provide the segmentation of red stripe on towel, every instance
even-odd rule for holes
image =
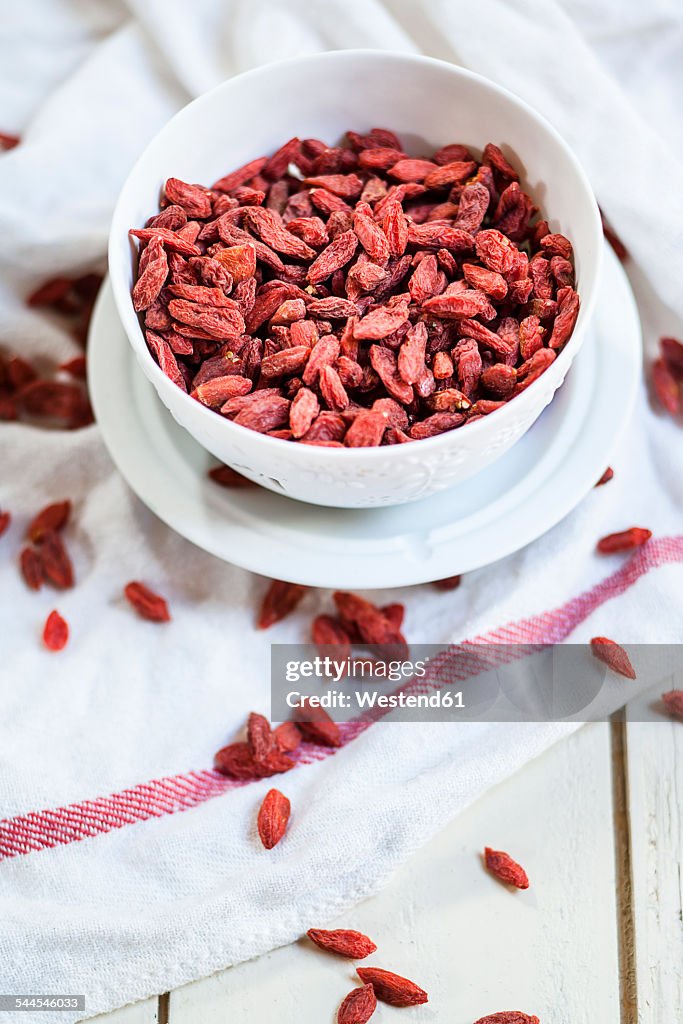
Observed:
[[[107,796],[0,820],[0,860],[86,839],[135,823],[187,810],[237,787],[250,784],[227,779],[214,771],[196,771],[150,781]],[[481,666],[477,653],[470,654],[466,649],[471,644],[532,645],[562,642],[593,612],[605,602],[624,593],[649,571],[665,565],[683,562],[683,537],[652,539],[615,572],[591,588],[557,608],[507,625],[472,639],[445,652],[443,657],[456,657],[452,678],[464,678]],[[334,749],[305,744],[296,758],[298,765],[319,761],[335,753]],[[341,724],[343,744],[348,744],[372,724],[369,720]],[[511,651],[499,659],[503,662],[516,655]],[[419,688],[429,687],[429,680],[425,678]]]

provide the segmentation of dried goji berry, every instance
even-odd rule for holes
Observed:
[[[400,160],[390,168],[388,172],[390,176],[401,182],[423,182],[429,173],[437,169],[437,165],[427,160],[406,158]]]
[[[26,584],[30,589],[36,591],[40,589],[44,581],[43,563],[38,550],[32,547],[25,547],[20,554],[19,562],[21,573]]]
[[[259,400],[241,410],[235,417],[234,423],[262,433],[266,433],[284,426],[287,422],[288,418],[290,403],[287,399],[276,396],[264,396],[264,392],[256,392]],[[237,399],[231,399],[220,410],[226,414],[226,408]]]
[[[323,648],[329,645],[335,646],[339,651],[334,653],[336,660],[343,661],[351,655],[351,638],[348,632],[339,620],[329,615],[320,615],[314,619],[311,629],[312,640],[318,647]]]
[[[71,588],[74,584],[74,575],[71,560],[59,534],[54,529],[43,529],[40,536],[39,553],[44,579],[56,587],[62,589]]]
[[[321,253],[312,263],[307,273],[307,278],[310,284],[315,285],[330,277],[335,271],[342,268],[350,261],[358,246],[358,239],[354,231],[348,231],[339,235]]]
[[[357,629],[362,639],[371,644],[389,644],[397,641],[397,631],[394,625],[383,611],[370,601],[350,592],[337,591],[332,595],[342,622],[347,622]]]
[[[382,612],[397,632],[401,629],[405,615],[405,606],[401,603],[395,602],[381,607]]]
[[[124,593],[130,604],[141,617],[150,621],[159,622],[168,622],[171,617],[166,600],[139,581],[132,581],[125,586]]]
[[[337,747],[341,746],[341,736],[338,724],[329,715],[324,708],[310,705],[306,698],[302,698],[301,706],[296,711],[296,721],[305,738],[312,742],[320,744],[324,746]]]
[[[262,240],[268,246],[276,252],[302,260],[312,260],[316,255],[314,250],[291,232],[284,224],[281,217],[273,210],[249,206],[246,211],[245,222]]]
[[[602,553],[614,553],[632,550],[645,544],[652,537],[652,533],[649,529],[633,527],[626,530],[608,535],[599,540],[597,546],[597,550]]]
[[[86,356],[77,356],[60,364],[59,369],[74,378],[81,380],[86,380],[87,376]]]
[[[214,758],[214,767],[222,774],[240,780],[250,780],[270,777],[276,774],[281,774],[290,770],[295,766],[295,762],[281,751],[273,749],[259,762],[255,760],[248,743],[244,742],[230,744],[218,751]]]
[[[388,199],[385,206],[382,225],[383,231],[387,239],[391,256],[398,257],[402,256],[406,249],[409,237],[409,224],[397,193]],[[376,208],[375,214],[379,213]]]
[[[627,678],[635,679],[636,675],[627,653],[618,643],[605,637],[595,637],[590,640],[592,654],[615,672]]]
[[[661,355],[671,370],[679,376],[683,373],[683,343],[672,337],[662,337],[660,340]]]
[[[47,530],[59,531],[67,524],[71,510],[71,503],[68,499],[48,505],[39,512],[30,523],[26,531],[26,538],[34,543],[39,542]]]
[[[488,870],[506,884],[513,886],[519,889],[527,889],[529,885],[529,879],[524,869],[505,852],[485,847],[485,863]]]
[[[672,415],[678,415],[681,409],[680,382],[672,371],[668,362],[663,359],[657,359],[652,366],[652,379],[655,392],[662,406]]]
[[[247,740],[254,760],[258,762],[264,760],[273,747],[274,741],[270,724],[264,715],[253,712],[248,716],[247,727]]]
[[[172,177],[166,180],[165,189],[165,194],[170,203],[180,206],[189,217],[202,219],[211,216],[212,210],[210,191],[195,185],[189,184],[177,178]]]
[[[250,242],[232,246],[220,250],[215,253],[215,258],[230,275],[235,284],[252,277],[256,271],[256,246]]]
[[[441,580],[434,581],[433,585],[439,590],[448,591],[456,589],[460,586],[462,579],[461,575],[456,575],[454,576],[448,577]]]
[[[357,972],[363,983],[372,985],[378,999],[392,1006],[401,1007],[419,1005],[428,1002],[428,996],[426,992],[413,982],[390,971],[374,967],[357,968]]]
[[[302,734],[295,722],[284,722],[277,726],[273,732],[274,741],[279,750],[284,753],[294,752],[300,746],[302,739]]]
[[[602,475],[595,485],[596,487],[604,485],[612,479],[614,475],[614,471],[611,467],[607,467]]]
[[[274,378],[299,373],[305,367],[310,355],[310,349],[305,345],[283,349],[263,358],[261,364],[261,374],[264,379]]]
[[[316,946],[326,951],[335,953],[350,959],[363,959],[376,951],[377,947],[375,943],[361,932],[345,929],[328,930],[312,928],[308,930],[307,935]]]
[[[67,643],[69,638],[69,627],[66,621],[57,610],[53,610],[48,616],[43,629],[43,644],[50,650],[56,652],[63,650]]]
[[[371,260],[386,264],[390,255],[389,243],[385,234],[375,221],[371,209],[367,203],[359,202],[356,207],[353,218],[354,231]]]
[[[672,690],[662,694],[662,699],[668,712],[675,717],[683,719],[683,690]]]
[[[27,305],[31,307],[49,306],[53,305],[61,300],[71,291],[72,285],[72,280],[64,276],[52,278],[46,281],[29,294],[26,300]]]
[[[301,585],[277,580],[273,580],[270,585],[264,597],[258,614],[257,625],[259,629],[265,629],[289,615],[298,605],[307,592],[308,587]]]
[[[483,157],[483,162],[493,167],[503,178],[515,181],[519,178],[518,173],[505,157],[499,147],[492,143],[488,143],[484,148]]]
[[[142,242],[150,242],[157,237],[163,242],[164,248],[170,251],[176,252],[184,256],[197,256],[202,255],[199,247],[183,238],[175,232],[166,228],[154,228],[132,229],[128,233],[137,238]]]
[[[227,175],[216,181],[211,187],[213,191],[226,192],[230,192],[237,188],[241,185],[257,176],[264,169],[268,162],[267,157],[261,157],[253,160]]]
[[[158,297],[169,273],[168,259],[161,238],[154,236],[144,252],[149,257],[133,288],[133,305],[136,312],[147,309]]]
[[[372,984],[366,984],[351,991],[342,1002],[337,1013],[337,1024],[366,1024],[376,1010],[377,1000]]]
[[[14,148],[19,144],[21,140],[19,136],[14,134],[4,132],[0,132],[0,147],[5,150],[9,150]]]
[[[265,796],[258,813],[257,825],[259,836],[264,847],[269,850],[278,844],[284,836],[290,818],[291,806],[289,799],[276,789],[271,789]]]
[[[568,286],[558,290],[557,297],[557,314],[555,318],[551,335],[548,343],[551,349],[561,348],[567,342],[573,331],[578,316],[580,303],[578,293],[572,288]]]

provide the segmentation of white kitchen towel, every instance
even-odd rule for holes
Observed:
[[[165,990],[292,940],[376,888],[406,856],[474,798],[572,728],[564,725],[374,725],[335,754],[296,768],[285,781],[297,815],[285,843],[266,857],[253,836],[254,812],[268,782],[231,789],[209,772],[213,751],[233,737],[250,709],[268,709],[270,641],[301,641],[313,613],[330,607],[329,594],[312,591],[291,618],[264,635],[253,631],[253,615],[266,581],[219,562],[172,534],[132,495],[111,464],[95,426],[67,433],[1,423],[0,507],[12,510],[14,523],[0,545],[0,992],[85,992],[89,1015]],[[510,87],[547,115],[580,155],[599,200],[633,255],[630,267],[648,340],[680,330],[683,129],[677,108],[683,82],[683,14],[676,0],[565,0],[271,0],[34,0],[4,12],[0,30],[1,130],[21,133],[22,145],[0,157],[0,346],[32,355],[50,366],[78,353],[60,323],[23,305],[23,296],[49,275],[87,270],[104,255],[109,215],[126,172],[152,133],[189,97],[246,68],[270,60],[328,48],[359,46],[421,52],[464,64]],[[644,386],[629,434],[615,465],[615,477],[541,540],[495,566],[471,574],[454,594],[421,587],[381,596],[405,601],[410,640],[437,643],[481,635],[497,640],[505,623],[521,623],[519,636],[583,641],[599,632],[631,642],[681,640],[683,464],[679,424],[652,409]],[[27,593],[14,565],[23,528],[37,507],[68,495],[76,505],[68,536],[79,584],[58,601],[74,632],[65,654],[53,657],[40,649],[38,632],[55,595]],[[159,628],[136,619],[120,595],[124,582],[141,577],[169,597],[174,621]],[[593,553],[597,536],[635,523],[651,527],[656,539],[631,560],[606,561]]]

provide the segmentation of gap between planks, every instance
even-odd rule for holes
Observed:
[[[157,1018],[158,1024],[169,1024],[170,1000],[170,993],[166,993],[158,996],[158,1003]]]
[[[633,897],[631,835],[629,816],[627,748],[627,734],[624,710],[613,714],[610,722],[612,755],[613,810],[617,922],[620,982],[621,1024],[638,1024],[638,1000],[635,958],[635,921]]]

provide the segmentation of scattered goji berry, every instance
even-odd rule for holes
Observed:
[[[54,529],[44,529],[40,535],[39,552],[43,575],[45,580],[60,589],[68,589],[74,585],[74,576],[72,563],[61,537]]]
[[[69,637],[69,628],[67,623],[57,610],[53,610],[48,616],[43,629],[43,641],[46,648],[55,652],[61,651],[67,644]]]
[[[488,870],[506,884],[513,886],[519,889],[527,889],[529,885],[529,879],[524,869],[505,852],[485,847],[485,864]]]
[[[136,581],[131,581],[124,587],[124,595],[141,618],[156,622],[168,622],[171,617],[166,600],[154,592],[143,583]]]
[[[615,672],[629,679],[636,679],[636,674],[628,655],[624,648],[614,641],[605,637],[595,637],[590,640],[592,654]]]
[[[673,690],[662,694],[662,699],[668,712],[672,715],[683,720],[683,690]]]
[[[27,528],[26,538],[35,544],[40,541],[47,530],[59,531],[67,524],[71,510],[71,503],[69,499],[46,506],[36,515]]]
[[[652,379],[655,392],[660,403],[671,415],[677,415],[681,410],[680,382],[671,368],[669,363],[662,358],[655,360],[652,366]]]
[[[87,368],[85,356],[77,356],[59,365],[60,370],[77,379],[82,380],[86,380],[87,376]]]
[[[345,929],[328,930],[312,928],[308,930],[307,935],[315,945],[326,951],[335,953],[350,959],[363,959],[376,951],[377,947],[375,943],[361,932]]]
[[[276,789],[271,789],[265,796],[258,813],[257,824],[259,836],[264,847],[269,850],[278,844],[285,834],[291,813],[291,807],[289,799]]]
[[[253,757],[255,761],[259,762],[264,760],[272,749],[274,744],[274,739],[270,724],[264,716],[258,713],[253,712],[248,716],[247,727],[247,740]]]
[[[296,763],[282,751],[273,749],[258,763],[254,758],[248,742],[236,742],[223,747],[215,754],[214,763],[216,770],[225,775],[240,780],[250,780],[270,777],[291,770]]]
[[[611,467],[607,467],[602,475],[595,485],[596,487],[601,486],[609,482],[614,476],[614,472]]]
[[[351,991],[342,1002],[337,1013],[337,1024],[366,1024],[376,1010],[377,1000],[372,984],[366,984]]]
[[[37,591],[41,588],[44,581],[43,563],[39,552],[36,548],[30,547],[26,547],[21,551],[19,560],[21,573],[24,580],[29,589]]]
[[[381,1001],[396,1007],[404,1007],[422,1004],[428,1002],[428,994],[415,983],[401,976],[387,970],[373,967],[357,968],[357,973],[364,983],[372,985],[377,998]]]
[[[679,377],[683,372],[683,343],[672,337],[667,336],[660,339],[660,346],[662,357],[672,372]]]
[[[297,606],[309,588],[305,586],[286,582],[273,579],[264,597],[258,614],[257,625],[259,629],[265,629],[289,615]]]
[[[310,741],[324,746],[337,747],[341,746],[341,736],[338,724],[333,720],[324,708],[309,705],[306,698],[302,698],[302,704],[296,711],[296,722],[304,737]]]
[[[462,579],[461,575],[457,575],[449,577],[440,580],[434,581],[433,585],[438,589],[444,591],[448,591],[456,589],[460,586]]]
[[[0,132],[0,148],[6,151],[15,148],[22,141],[18,135],[4,132]]]
[[[597,546],[597,550],[601,553],[614,553],[632,550],[645,544],[652,536],[652,532],[648,529],[637,527],[632,527],[626,530],[608,535],[599,540]]]
[[[293,722],[283,722],[273,730],[273,735],[275,743],[279,750],[284,753],[289,753],[295,751],[300,745],[302,741],[301,729]]]

